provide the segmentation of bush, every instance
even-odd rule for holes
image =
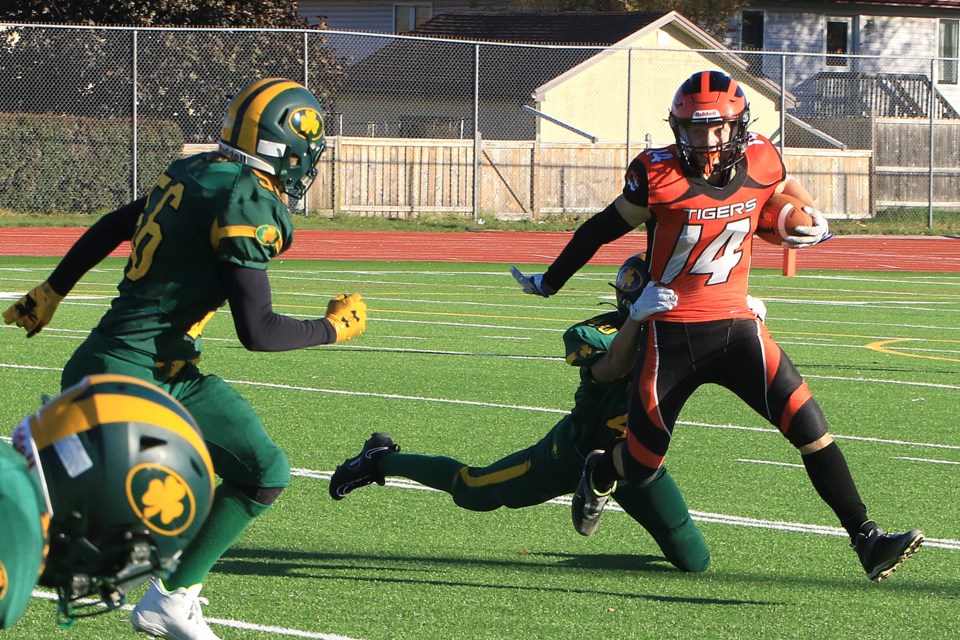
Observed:
[[[170,162],[179,156],[184,142],[182,133],[175,123],[160,121],[140,121],[138,125],[138,194],[133,194],[133,128],[129,119],[98,119],[47,114],[0,114],[0,148],[8,150],[4,163],[0,164],[0,207],[16,212],[97,212],[111,210],[145,192]]]

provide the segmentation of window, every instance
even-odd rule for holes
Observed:
[[[764,47],[764,13],[760,11],[752,11],[746,10],[741,12],[741,49],[745,51],[762,51]],[[753,73],[760,73],[762,68],[762,55],[743,54],[749,65],[748,69]]]
[[[826,67],[847,69],[850,61],[846,56],[852,53],[851,48],[851,41],[852,19],[848,18],[829,17],[826,23],[826,54],[840,54],[836,56],[826,56]]]
[[[938,57],[942,59],[939,61],[938,78],[940,84],[958,84],[958,55],[960,55],[960,20],[954,20],[942,19],[939,24],[939,34]]]
[[[411,32],[432,17],[432,4],[398,4],[394,6],[395,12],[395,25],[394,32],[397,34],[405,34]]]
[[[742,12],[741,29],[741,49],[746,50],[763,50],[764,40],[763,36],[764,26],[764,13],[761,11],[745,11]]]

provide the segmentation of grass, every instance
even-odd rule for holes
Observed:
[[[279,354],[250,354],[239,347],[227,312],[219,313],[205,332],[204,369],[232,381],[260,412],[271,434],[288,453],[296,478],[274,508],[247,531],[205,581],[206,613],[218,635],[229,640],[300,638],[387,640],[629,638],[844,639],[950,638],[960,635],[960,505],[955,498],[960,466],[960,434],[956,427],[960,372],[960,276],[916,273],[806,272],[790,279],[762,269],[752,275],[752,293],[767,300],[770,329],[801,370],[831,423],[872,515],[887,529],[925,528],[930,543],[886,582],[870,583],[785,439],[722,388],[699,389],[682,412],[667,462],[706,537],[713,559],[706,574],[681,574],[668,565],[645,532],[622,512],[609,511],[593,538],[574,534],[566,503],[478,514],[456,508],[446,495],[396,483],[366,488],[337,503],[327,497],[327,475],[374,430],[389,431],[406,451],[448,455],[481,465],[536,442],[571,405],[578,373],[563,362],[561,330],[594,313],[609,291],[610,268],[587,267],[557,296],[544,300],[520,294],[502,265],[285,261],[270,266],[276,309],[305,318],[320,315],[328,297],[344,291],[361,290],[370,307],[369,329],[361,338],[344,344]],[[106,307],[121,273],[122,261],[110,259],[85,278],[60,308],[52,326],[31,340],[7,326],[0,344],[0,417],[11,426],[35,407],[42,392],[57,392],[60,368]],[[133,637],[123,611],[81,621],[71,631],[56,628],[52,602],[38,598],[3,640],[49,638],[100,640]],[[0,289],[17,295],[43,279],[56,259],[0,258]]]

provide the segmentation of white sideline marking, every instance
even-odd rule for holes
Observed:
[[[358,640],[353,638],[336,634],[303,631],[294,629],[250,623],[235,620],[215,618],[204,616],[205,621],[210,624],[246,630],[253,630],[278,635],[319,640]],[[35,588],[32,592],[33,597],[46,600],[57,601],[56,593]],[[95,604],[99,602],[92,599],[81,599],[80,602],[86,604]],[[120,609],[127,611],[133,611],[134,605],[123,605]]]

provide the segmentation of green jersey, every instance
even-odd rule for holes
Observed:
[[[0,629],[9,628],[20,618],[29,602],[33,589],[36,585],[46,552],[46,526],[49,521],[44,498],[37,479],[22,455],[6,443],[0,441],[0,538]]]
[[[220,260],[244,267],[266,269],[268,262],[291,245],[293,231],[287,208],[269,177],[244,165],[229,161],[214,153],[205,153],[179,160],[170,165],[150,194],[131,242],[132,252],[122,281],[118,286],[119,293],[97,327],[99,332],[130,347],[155,356],[157,360],[191,360],[200,356],[200,331],[212,315],[227,300],[218,275]]]
[[[575,404],[571,413],[580,431],[579,445],[580,451],[587,452],[596,449],[606,449],[618,438],[626,437],[626,401],[630,376],[607,382],[601,382],[594,379],[591,373],[591,367],[606,354],[623,321],[617,312],[610,312],[589,319],[572,326],[564,333],[567,363],[580,368],[580,384],[575,394]]]

